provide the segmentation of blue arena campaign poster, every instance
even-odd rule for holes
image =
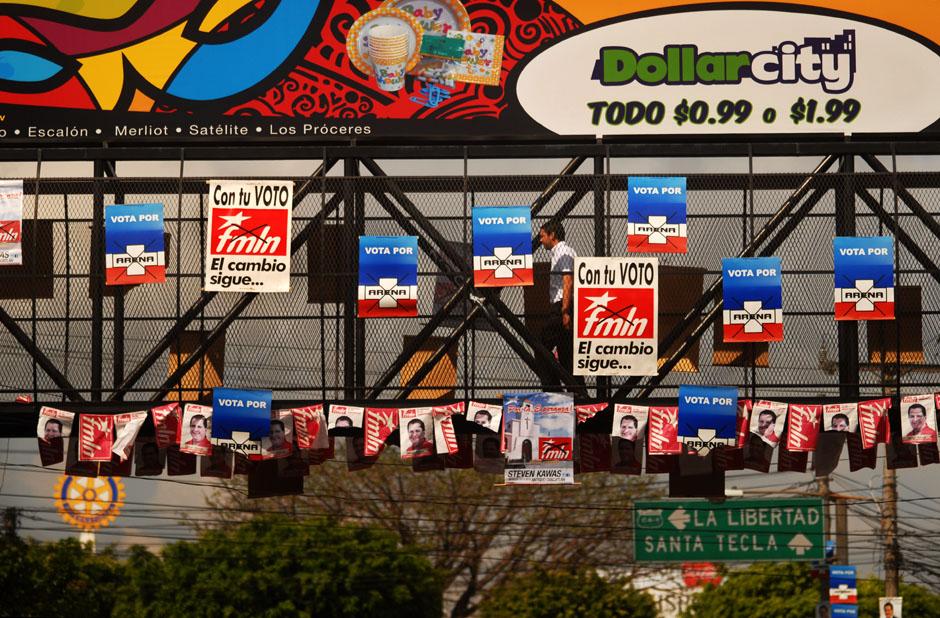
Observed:
[[[737,413],[738,395],[736,387],[706,387],[686,385],[680,385],[679,390],[678,433],[680,441],[699,455],[706,455],[715,448],[721,446],[735,447],[737,439]]]
[[[655,253],[687,253],[686,186],[686,177],[629,177],[628,182],[628,252]]]
[[[142,204],[140,205],[113,205],[105,207],[106,278],[104,282],[108,285],[128,285],[144,283],[161,283],[165,281],[165,258],[163,208],[163,204]]]
[[[894,319],[894,260],[893,239],[889,237],[837,237],[833,239],[834,259],[834,280],[835,320],[881,320]]]
[[[359,250],[358,317],[362,318],[383,317],[417,317],[417,274],[418,240],[413,236],[361,236]]]
[[[761,257],[757,258],[726,258],[722,259],[723,309],[723,333],[725,342],[752,342],[783,341],[783,331],[781,261],[779,257]]]
[[[271,391],[247,390],[232,388],[212,388],[212,444],[230,443],[233,439],[236,445],[245,440],[259,441],[259,446],[261,438],[267,437],[271,430]],[[240,439],[237,434],[243,434]]]
[[[473,263],[475,287],[500,287],[533,285],[532,233],[529,206],[519,207],[476,207],[472,209],[473,223]]]

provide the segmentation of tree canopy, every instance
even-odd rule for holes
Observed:
[[[607,616],[615,618],[656,618],[657,612],[654,601],[648,593],[637,591],[620,579],[604,579],[595,572],[586,570],[576,573],[557,571],[537,571],[521,576],[508,579],[492,591],[480,606],[481,618],[536,618],[546,616],[562,618],[578,618],[584,616]]]
[[[400,545],[396,536],[380,528],[344,525],[324,519],[296,521],[281,517],[257,517],[240,524],[203,532],[197,540],[168,544],[158,556],[141,547],[134,547],[127,561],[118,561],[112,553],[96,554],[72,539],[51,543],[24,542],[12,536],[0,540],[0,585],[6,600],[0,607],[0,615],[35,616],[67,615],[88,618],[103,616],[217,616],[221,615],[338,617],[378,615],[439,618],[442,610],[442,582],[421,548]]]
[[[804,563],[754,564],[745,569],[729,572],[724,582],[719,587],[708,587],[696,597],[682,618],[743,618],[800,617],[812,616],[821,594],[821,581],[813,577],[810,567]],[[921,618],[940,618],[940,597],[919,586],[902,583],[903,615]],[[858,585],[859,618],[878,618],[878,598],[884,595],[884,581],[869,578],[860,581]]]
[[[196,617],[235,614],[272,617],[304,615],[329,616],[441,616],[441,583],[429,561],[414,547],[400,547],[394,535],[380,529],[336,524],[326,519],[295,521],[282,517],[257,517],[239,526],[204,532],[197,541],[167,545],[159,558],[139,549],[129,558],[127,594],[121,594],[114,614],[157,616],[176,614]]]
[[[0,538],[0,589],[5,600],[0,605],[0,616],[79,616],[93,618],[109,616],[116,599],[117,588],[123,581],[124,568],[111,552],[94,553],[74,539],[67,539],[54,543],[42,543],[22,540],[10,534]]]

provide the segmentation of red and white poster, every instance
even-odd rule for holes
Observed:
[[[179,403],[171,403],[150,409],[155,429],[155,436],[157,445],[161,448],[166,448],[172,445],[180,445],[182,424],[182,411]]]
[[[315,405],[292,409],[295,440],[300,450],[325,449],[329,447],[328,432],[326,418],[323,409],[323,404],[315,404]]]
[[[407,460],[434,455],[436,451],[434,443],[434,434],[430,430],[433,426],[433,408],[426,407],[422,408],[403,409],[399,411],[400,442],[401,456],[403,460]]]
[[[269,435],[261,438],[261,459],[279,459],[289,457],[292,451],[292,447],[294,431],[293,412],[289,409],[271,411],[271,422]]]
[[[647,438],[647,452],[652,455],[682,454],[682,444],[678,439],[678,407],[650,407]]]
[[[7,265],[22,265],[22,221],[23,199],[23,180],[0,180],[0,266]]]
[[[649,407],[624,404],[615,404],[614,408],[611,435],[618,438],[636,443],[641,439],[647,426],[649,415]]]
[[[340,405],[331,405],[329,409],[329,429],[340,428],[362,427],[363,423],[364,407]]]
[[[741,448],[745,446],[747,440],[749,429],[749,421],[753,407],[753,402],[749,399],[739,399],[737,409],[737,439],[735,448]]]
[[[576,405],[575,410],[577,422],[579,424],[583,423],[594,417],[597,413],[606,409],[610,405],[606,402],[602,402],[598,403]]]
[[[49,443],[56,439],[68,437],[71,435],[71,430],[75,414],[74,413],[43,406],[40,410],[39,418],[37,426],[37,437],[42,440]]]
[[[293,183],[289,181],[243,181],[211,180],[209,184],[209,226],[207,241],[204,290],[209,291],[250,292],[288,292],[290,281],[291,216],[293,204]]]
[[[140,430],[148,416],[146,411],[139,412],[122,413],[114,416],[114,422],[116,430],[116,436],[112,448],[112,452],[119,457],[122,462],[128,460],[132,453],[134,445]]]
[[[835,404],[826,404],[823,408],[823,431],[842,432],[854,433],[858,426],[858,408],[856,403],[837,403]]]
[[[910,395],[902,397],[900,401],[900,412],[902,435],[902,442],[909,444],[937,443],[936,408],[936,400],[934,395],[930,394]]]
[[[498,404],[488,404],[470,401],[467,410],[466,416],[468,421],[471,421],[485,428],[495,432],[500,431],[500,426],[502,415],[502,405]]]
[[[364,455],[369,456],[376,456],[380,454],[384,447],[386,439],[394,432],[398,425],[399,410],[395,408],[365,408],[364,419]],[[431,427],[430,421],[427,426]]]
[[[858,420],[863,448],[870,449],[879,443],[888,443],[890,439],[890,429],[888,415],[891,408],[891,398],[876,399],[857,403]]]
[[[182,427],[179,452],[186,454],[206,456],[211,453],[211,423],[212,411],[211,407],[194,404],[185,404],[182,420]],[[193,474],[196,466],[193,462]],[[186,463],[187,469],[190,464]],[[173,456],[169,457],[174,460]]]
[[[446,406],[436,406],[432,408],[434,423],[434,440],[437,454],[456,455],[459,451],[459,446],[453,423],[453,414],[464,415],[464,401]]]
[[[779,442],[784,430],[788,407],[786,403],[761,400],[754,403],[750,418],[749,428],[751,433],[759,437],[765,443],[775,448]]]
[[[91,415],[87,414],[80,414],[78,425],[79,436],[78,461],[90,462],[97,461],[110,461],[113,442],[114,416],[110,414]]]
[[[822,415],[822,405],[814,404],[790,404],[788,412],[787,450],[793,452],[811,452],[815,451]]]
[[[574,314],[575,318],[574,347],[574,375],[590,376],[656,375],[657,371],[658,327],[658,260],[654,258],[576,258],[574,270]]]

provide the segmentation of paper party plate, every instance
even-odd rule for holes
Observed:
[[[423,34],[423,28],[417,19],[407,12],[397,8],[382,6],[361,16],[352,26],[349,32],[346,46],[348,56],[355,67],[368,75],[373,75],[373,68],[369,58],[368,35],[370,29],[375,26],[382,25],[397,25],[403,28],[408,36],[408,60],[406,66],[406,71],[413,69],[421,58],[419,53]]]
[[[471,23],[469,15],[463,4],[458,0],[386,0],[380,7],[401,9],[411,14],[421,25],[424,32],[430,35],[444,36],[449,32],[455,30],[471,31]]]

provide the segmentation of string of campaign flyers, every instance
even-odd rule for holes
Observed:
[[[472,401],[420,407],[380,407],[322,403],[275,410],[271,391],[214,388],[212,405],[170,403],[139,411],[114,414],[84,414],[42,406],[36,429],[43,466],[66,462],[66,474],[131,475],[134,462],[137,476],[196,474],[198,457],[200,475],[228,478],[235,474],[248,474],[257,462],[277,461],[283,470],[309,474],[309,467],[335,458],[335,437],[345,438],[347,464],[351,472],[372,466],[387,446],[397,447],[401,457],[416,469],[475,468],[481,472],[503,474],[507,484],[571,484],[578,473],[642,474],[657,474],[674,470],[679,456],[712,456],[716,470],[751,469],[769,473],[773,452],[778,451],[778,471],[806,471],[809,453],[814,453],[817,471],[828,459],[837,462],[844,442],[848,447],[851,470],[875,467],[878,444],[887,444],[890,467],[914,467],[939,462],[937,416],[940,393],[825,404],[739,399],[735,387],[680,386],[677,405],[596,402],[576,405],[570,394],[533,392],[505,395],[502,404]],[[140,435],[147,422],[152,424],[152,435]]]

